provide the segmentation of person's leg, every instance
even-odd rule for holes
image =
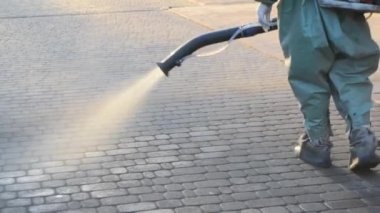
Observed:
[[[322,16],[328,37],[332,47],[336,55],[336,60],[329,73],[329,78],[333,85],[334,90],[336,90],[336,103],[338,108],[340,107],[348,122],[350,147],[351,152],[350,165],[350,169],[355,169],[375,167],[378,160],[375,151],[377,144],[376,138],[370,128],[370,112],[372,105],[372,101],[371,97],[372,91],[372,84],[368,77],[377,70],[379,59],[379,51],[378,47],[371,37],[368,25],[363,15],[358,13],[345,11],[337,12],[333,10],[326,9],[322,9]]]
[[[323,23],[320,17],[320,12],[316,1],[303,1],[283,0],[279,6],[280,30],[280,38],[282,47],[285,55],[289,63],[289,74],[288,79],[295,96],[300,104],[304,119],[305,130],[307,134],[301,136],[298,147],[296,147],[296,151],[300,158],[308,163],[316,166],[327,167],[331,165],[330,154],[330,149],[331,145],[329,141],[330,130],[329,121],[329,113],[328,111],[331,92],[328,80],[328,73],[334,60],[334,54],[330,47],[326,36],[325,36]]]

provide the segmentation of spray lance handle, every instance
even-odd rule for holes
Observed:
[[[176,66],[180,66],[185,59],[193,53],[202,47],[218,43],[235,40],[236,39],[244,38],[254,36],[266,32],[260,24],[248,24],[246,25],[220,30],[210,32],[196,37],[186,42],[180,46],[171,53],[163,60],[157,63],[158,67],[162,70],[165,75],[168,76],[170,70]],[[272,19],[271,24],[268,30],[269,31],[277,30],[277,19]],[[213,54],[208,54],[205,56],[212,55]]]

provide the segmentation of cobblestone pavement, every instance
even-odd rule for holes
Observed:
[[[3,0],[0,5],[0,208],[3,213],[40,212],[153,212],[157,213],[236,212],[252,213],[283,212],[380,212],[380,169],[366,174],[355,174],[347,171],[348,148],[344,133],[345,126],[336,113],[333,114],[334,144],[333,153],[334,167],[330,169],[317,169],[303,163],[294,157],[292,147],[302,129],[302,120],[286,80],[286,73],[282,62],[259,51],[238,43],[223,53],[214,57],[188,60],[185,65],[171,72],[171,77],[160,82],[147,97],[145,103],[127,120],[122,117],[112,121],[115,129],[96,132],[90,136],[81,134],[84,124],[94,108],[102,104],[108,97],[119,93],[154,67],[154,62],[158,61],[184,40],[210,30],[170,12],[169,7],[197,6],[202,1],[170,0],[33,0]],[[380,132],[380,110],[376,105],[373,115],[375,131]]]

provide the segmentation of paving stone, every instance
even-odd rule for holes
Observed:
[[[157,201],[156,204],[158,207],[158,208],[163,209],[170,209],[177,208],[183,206],[180,200],[166,199],[168,200],[165,200]]]
[[[130,172],[140,172],[153,171],[160,170],[161,168],[159,164],[149,164],[145,165],[138,165],[129,167],[126,169]]]
[[[111,168],[111,173],[114,174],[122,174],[127,172],[127,171],[124,167],[121,167],[117,168]]]
[[[202,188],[218,187],[229,186],[231,183],[229,181],[222,179],[218,179],[220,180],[212,180],[196,182],[195,183],[196,186]]]
[[[184,194],[180,191],[168,191],[170,192],[166,192],[162,195],[167,199],[180,199],[184,198]]]
[[[118,175],[105,175],[107,176],[103,176],[102,179],[103,181],[108,182],[116,182],[120,180],[120,179]]]
[[[80,209],[81,207],[81,203],[78,201],[71,201],[67,203],[67,205],[69,209],[74,209],[72,210],[76,209]]]
[[[247,210],[242,210],[241,213],[262,213],[258,210],[254,209],[245,209]]]
[[[191,205],[189,206],[196,205],[202,205],[218,203],[220,202],[220,198],[219,200],[218,196],[203,196],[199,197],[195,197],[185,198],[181,201],[186,205]]]
[[[101,167],[105,168],[109,168],[113,169],[114,168],[119,169],[117,168],[122,168],[126,169],[123,167],[132,166],[136,164],[131,160],[126,160],[122,159],[124,160],[118,161],[116,160],[108,162],[105,162],[101,164]],[[138,159],[137,157],[136,159]],[[131,157],[132,159],[132,156]]]
[[[114,183],[95,183],[97,184],[82,185],[81,188],[83,191],[89,191],[106,190],[113,189],[117,188],[117,185]]]
[[[24,206],[32,205],[30,204],[32,203],[31,199],[28,199],[22,198],[20,199],[15,199],[7,201],[6,205],[9,207]]]
[[[175,156],[168,156],[164,157],[156,157],[148,158],[145,160],[149,163],[167,163],[174,162],[178,161],[178,158]]]
[[[32,167],[35,168],[43,168],[56,167],[63,166],[64,164],[64,162],[62,161],[48,161],[46,162],[41,162],[32,164]]]
[[[22,183],[20,184],[16,184],[6,185],[5,188],[7,191],[16,191],[29,190],[36,189],[40,188],[40,184],[38,183]]]
[[[11,171],[7,172],[1,172],[0,175],[0,179],[7,178],[19,177],[27,175],[26,174],[26,172],[24,171]]]
[[[122,196],[112,197],[104,198],[100,199],[100,201],[103,206],[114,205],[124,204],[135,203],[139,201],[139,198],[137,196],[133,195],[130,195],[126,196]]]
[[[217,167],[219,170],[220,171],[229,171],[240,170],[249,169],[251,166],[247,163],[229,163],[231,164],[226,164],[217,166]]]
[[[253,192],[241,192],[237,193],[232,193],[231,195],[234,199],[238,201],[242,201],[253,200],[257,198],[256,194]]]
[[[165,185],[165,188],[169,191],[178,191],[183,190],[183,189],[182,185],[178,184],[168,184],[170,185]]]
[[[183,189],[189,190],[193,190],[197,188],[193,183],[184,183],[181,185],[185,188]]]
[[[94,170],[87,170],[86,172],[88,176],[102,176],[109,175],[110,173],[110,171],[106,169],[96,169]]]
[[[156,171],[154,172],[157,177],[166,177],[171,176],[171,172],[167,170],[159,170],[161,171]]]
[[[194,192],[193,190],[183,190],[182,193],[183,194],[185,198],[193,198],[197,196]]]
[[[60,187],[56,189],[57,193],[60,194],[71,194],[79,192],[80,190],[79,186],[63,186],[65,187]]]
[[[45,199],[42,197],[35,197],[33,198],[32,198],[34,206],[35,205],[40,205],[45,203]]]
[[[205,174],[206,178],[210,180],[217,179],[227,179],[231,176],[226,172],[209,172]]]
[[[305,189],[304,189],[300,187],[291,187],[293,188],[288,188],[270,189],[268,192],[274,196],[295,196],[300,195],[301,197],[304,193],[305,195]]]
[[[182,207],[184,208],[179,208],[175,209],[175,212],[178,213],[201,213],[201,209],[197,207]]]
[[[349,211],[345,210],[329,210],[325,211],[321,211],[324,213],[346,213]]]
[[[153,186],[152,187],[153,191],[156,192],[161,193],[166,192],[166,190],[164,186],[160,185],[155,185]]]
[[[380,196],[375,196],[377,197],[370,197],[363,199],[364,202],[369,204],[372,205],[377,205],[380,201]]]
[[[195,174],[191,175],[188,175],[174,176],[170,178],[173,182],[178,183],[194,182],[199,181],[205,180],[207,178],[204,175],[200,174]]]
[[[131,212],[142,211],[151,210],[156,208],[156,205],[154,203],[148,202],[140,202],[142,203],[137,203],[121,205],[117,206],[118,210],[122,212]]]
[[[234,202],[235,201],[231,195],[229,194],[222,194],[218,196],[223,203],[228,202]]]
[[[241,210],[246,208],[244,203],[242,202],[223,202],[220,206],[223,211],[232,211]]]
[[[300,207],[303,211],[308,212],[313,212],[327,210],[328,208],[322,203],[302,203],[301,205],[300,203]]]
[[[143,176],[147,179],[155,178],[155,176],[154,172],[149,171],[145,171],[144,173],[143,171]],[[140,180],[142,181],[145,179]]]
[[[17,193],[15,192],[4,192],[0,193],[0,200],[4,200],[13,199],[17,197]]]
[[[123,180],[138,180],[143,178],[143,175],[140,173],[129,173],[121,175],[120,174],[120,178]]]
[[[54,196],[49,196],[45,198],[47,204],[48,203],[56,203],[67,202],[71,200],[70,196],[68,195],[52,195]]]
[[[290,196],[284,196],[286,197],[281,197],[285,202],[285,203],[289,205],[294,204],[300,203],[294,198],[296,197]]]
[[[29,207],[29,211],[32,212],[55,212],[62,211],[67,209],[67,205],[63,203],[58,203],[56,204],[50,204],[34,206]]]
[[[95,210],[99,213],[117,213],[117,208],[112,206],[103,206],[98,208]]]
[[[373,207],[364,207],[349,209],[348,212],[353,213],[375,213],[380,211],[380,207],[375,207],[375,206]]]
[[[157,178],[153,179],[153,183],[155,184],[162,185],[170,184],[171,182],[171,180],[170,179],[165,177],[166,178]]]
[[[25,191],[20,191],[19,194],[20,197],[35,197],[46,196],[53,195],[55,193],[53,189],[47,188],[43,188],[45,189],[37,189]]]
[[[68,185],[77,185],[92,184],[101,182],[101,179],[98,177],[88,177],[84,178],[79,178],[67,179],[66,181]]]
[[[286,208],[282,207],[269,207],[265,208],[262,208],[261,211],[263,213],[289,213],[289,212]]]
[[[299,207],[300,206],[295,205],[287,205],[286,208],[290,211],[288,212],[295,213],[301,213],[305,211],[303,210]]]
[[[205,173],[206,172],[205,168],[201,167],[189,167],[185,168],[178,168],[174,169],[171,171],[173,175],[183,175],[194,174],[198,174]]]
[[[15,183],[15,179],[13,178],[3,178],[1,179],[0,180],[0,185],[7,185]]]
[[[54,167],[46,168],[45,171],[47,173],[57,173],[72,172],[76,171],[79,169],[75,166],[62,166],[58,167]]]
[[[285,204],[285,203],[282,199],[278,198],[266,198],[262,199],[259,199],[248,201],[245,204],[249,206],[247,207],[254,208],[270,207],[281,206]]]
[[[231,188],[233,191],[234,192],[243,192],[256,191],[265,190],[269,188],[266,185],[262,184],[243,184],[241,185],[235,185],[231,186]]]
[[[26,213],[27,211],[28,210],[24,207],[12,207],[8,208],[4,208],[0,211],[3,213]]]
[[[57,173],[51,174],[52,178],[52,179],[59,180],[63,179],[64,180],[72,178],[74,178],[77,176],[72,172],[65,172],[61,173]]]
[[[63,213],[96,213],[96,209],[94,208],[83,208],[75,210],[69,210],[61,212]]]
[[[99,200],[95,199],[88,199],[80,201],[82,207],[85,208],[90,208],[99,207],[100,205],[100,204]]]
[[[46,181],[42,182],[42,187],[45,188],[51,188],[60,187],[66,185],[65,181],[61,180],[53,180],[49,181]]]
[[[152,193],[153,191],[154,190],[150,187],[134,187],[126,189],[128,190],[128,193],[133,194],[141,194]]]
[[[116,184],[120,187],[129,188],[141,186],[141,181],[139,180],[135,180],[131,179],[133,180],[121,181]]]
[[[210,204],[208,205],[203,205],[201,206],[201,210],[204,212],[221,212],[221,209],[220,205],[214,204]]]
[[[73,193],[71,196],[72,200],[80,200],[78,201],[88,199],[90,196],[88,193],[80,192],[82,193]]]
[[[366,206],[366,205],[363,201],[359,200],[338,200],[336,201],[330,201],[326,202],[326,204],[329,208],[334,209],[345,209],[356,208],[364,206]]]
[[[123,149],[107,150],[106,153],[108,155],[120,155],[127,154],[136,153],[137,151],[138,150],[131,148],[127,148],[129,149]]]
[[[170,209],[156,209],[158,210],[154,210],[142,211],[142,213],[174,213],[174,210]]]
[[[128,192],[124,189],[111,189],[109,190],[105,190],[95,191],[91,192],[91,196],[94,198],[99,198],[108,197],[117,196],[126,195],[127,193]]]
[[[140,200],[143,202],[155,201],[164,200],[165,198],[163,194],[159,193],[152,193],[148,194],[143,194],[139,195]]]
[[[104,154],[106,153],[102,151],[99,151],[95,152],[88,152],[84,153],[84,156],[87,157],[98,157],[106,155]]]
[[[194,191],[196,195],[200,196],[213,195],[218,195],[222,193],[218,190],[220,189],[214,188],[199,188]]]
[[[321,195],[322,198],[327,201],[340,200],[354,199],[359,197],[359,195],[358,194],[351,191],[339,191],[337,192],[329,192]]]
[[[317,194],[306,194],[304,195],[296,196],[295,199],[301,203],[312,203],[319,202],[323,201],[323,198],[322,200],[321,195]],[[325,197],[324,199],[326,199]]]

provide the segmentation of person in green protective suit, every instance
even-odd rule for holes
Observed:
[[[304,117],[305,132],[300,138],[296,147],[296,154],[304,161],[315,166],[324,167],[331,167],[330,150],[332,146],[329,139],[332,133],[329,118],[329,107],[330,99],[332,96],[337,109],[348,125],[348,137],[350,145],[350,159],[349,166],[351,170],[375,168],[380,162],[379,158],[376,154],[377,140],[370,128],[370,119],[372,84],[368,77],[377,70],[379,59],[379,48],[371,37],[369,26],[363,13],[333,8],[322,8],[316,0],[281,0],[278,5],[279,30],[281,45],[286,59],[289,63],[289,71],[288,80],[295,95],[301,106],[301,110]],[[255,0],[261,2],[258,10],[259,20],[264,29],[269,26],[271,9],[276,0]]]

